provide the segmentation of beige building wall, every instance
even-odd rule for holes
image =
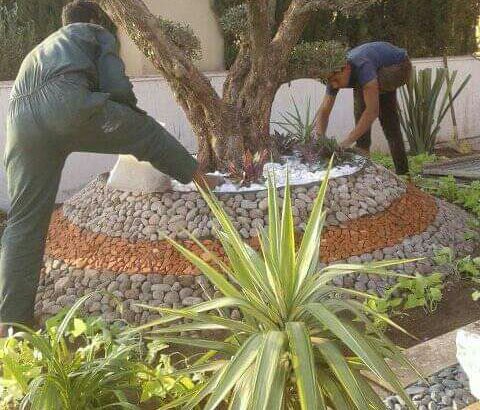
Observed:
[[[146,4],[154,15],[158,15],[173,21],[185,23],[189,24],[201,41],[202,49],[202,59],[196,62],[197,66],[203,71],[220,71],[224,69],[224,45],[222,33],[214,12],[211,6],[211,0],[144,0]],[[121,45],[121,55],[125,62],[127,74],[132,77],[139,76],[157,75],[159,74],[124,32],[119,32],[119,37]]]

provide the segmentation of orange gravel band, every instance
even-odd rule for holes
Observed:
[[[46,255],[52,258],[62,260],[69,265],[82,269],[87,268],[121,273],[198,274],[195,268],[188,262],[166,241],[151,242],[147,241],[130,242],[124,239],[111,237],[82,229],[68,221],[59,210],[53,216],[47,242]],[[372,252],[401,243],[407,237],[422,233],[435,221],[438,210],[434,199],[411,185],[406,194],[397,200],[385,211],[372,216],[367,216],[344,223],[341,227],[327,227],[322,237],[321,250],[321,258],[323,262],[332,262]],[[201,242],[211,251],[223,258],[224,253],[218,240],[205,240]],[[203,252],[191,241],[182,241],[183,245],[199,254]]]

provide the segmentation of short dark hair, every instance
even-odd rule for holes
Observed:
[[[75,23],[92,23],[100,25],[108,29],[112,29],[113,23],[107,15],[97,3],[93,1],[83,0],[76,0],[65,5],[62,12],[62,23],[64,26]]]

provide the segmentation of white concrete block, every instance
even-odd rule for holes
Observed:
[[[480,332],[472,332],[464,330],[459,330],[457,334],[456,345],[457,343],[457,358],[464,371],[468,375],[470,382],[470,388],[472,393],[476,398],[480,399]]]
[[[170,177],[162,173],[155,168],[148,162],[139,161],[134,157],[130,155],[120,155],[118,160],[111,172],[107,184],[110,187],[117,190],[129,192],[142,193],[164,192],[171,188],[171,181]]]

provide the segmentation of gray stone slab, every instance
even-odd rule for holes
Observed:
[[[451,175],[457,178],[476,180],[480,179],[480,154],[457,158],[425,166],[423,170],[423,175],[447,176]]]

